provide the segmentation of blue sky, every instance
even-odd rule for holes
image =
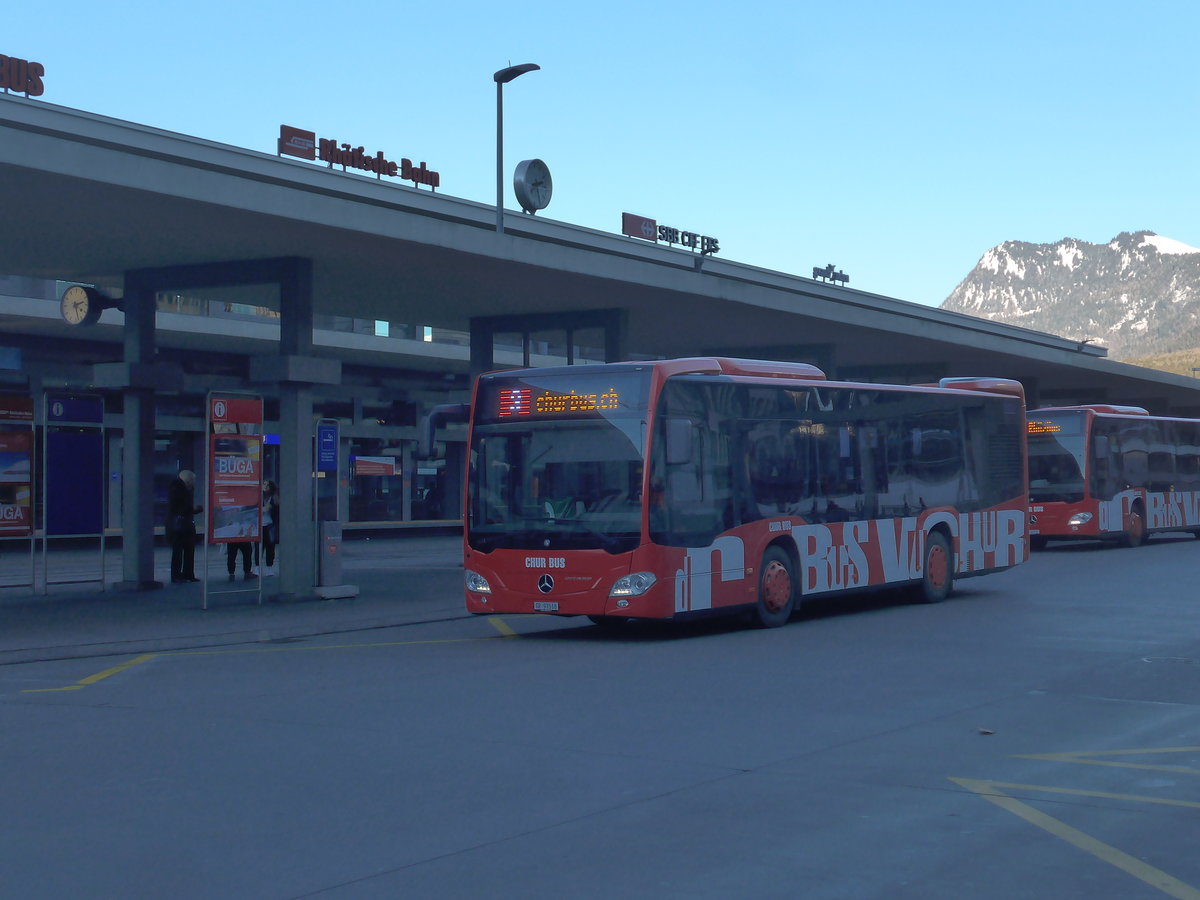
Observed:
[[[800,275],[831,262],[849,274],[851,287],[936,306],[988,249],[1005,240],[1052,242],[1067,236],[1101,244],[1122,231],[1150,230],[1200,248],[1196,36],[1200,31],[1200,3],[1176,0],[1141,6],[1127,2],[961,2],[717,3],[440,2],[432,4],[277,2],[159,4],[59,2],[22,4],[1,13],[0,53],[35,60],[47,67],[43,101],[272,153],[280,123],[426,163],[441,173],[443,193],[489,203],[495,199],[495,69],[525,61],[543,66],[505,88],[505,168],[532,156],[548,162],[556,189],[545,217],[617,233],[626,210],[720,239],[722,258]]]

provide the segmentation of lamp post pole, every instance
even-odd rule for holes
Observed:
[[[496,231],[503,234],[503,201],[504,197],[503,182],[503,85],[528,72],[540,69],[539,64],[527,63],[505,68],[494,73],[497,92],[496,109],[496,135]]]

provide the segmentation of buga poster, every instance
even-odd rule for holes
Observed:
[[[17,432],[0,432],[0,536],[30,536],[33,527],[31,483],[32,433],[28,430]]]
[[[259,540],[261,526],[262,456],[262,439],[260,435],[215,434],[210,437],[210,457],[212,468],[209,481],[209,542],[224,543]]]

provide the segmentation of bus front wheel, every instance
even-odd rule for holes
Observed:
[[[1122,545],[1129,548],[1140,547],[1146,540],[1146,524],[1143,510],[1140,504],[1135,504],[1131,509],[1127,526],[1121,538]]]
[[[765,628],[779,627],[787,623],[793,611],[795,603],[796,585],[791,558],[781,549],[773,546],[768,548],[764,554],[760,568],[758,597],[754,612],[755,623]]]
[[[918,588],[918,599],[925,603],[937,603],[949,597],[953,589],[954,561],[953,551],[949,541],[941,531],[932,531],[926,536],[922,580]]]

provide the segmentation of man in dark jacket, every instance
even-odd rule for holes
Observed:
[[[168,489],[166,527],[172,549],[171,562],[171,581],[175,583],[199,581],[194,572],[194,561],[196,530],[193,516],[204,508],[194,503],[194,473],[189,470],[181,470],[178,475],[170,484]]]

